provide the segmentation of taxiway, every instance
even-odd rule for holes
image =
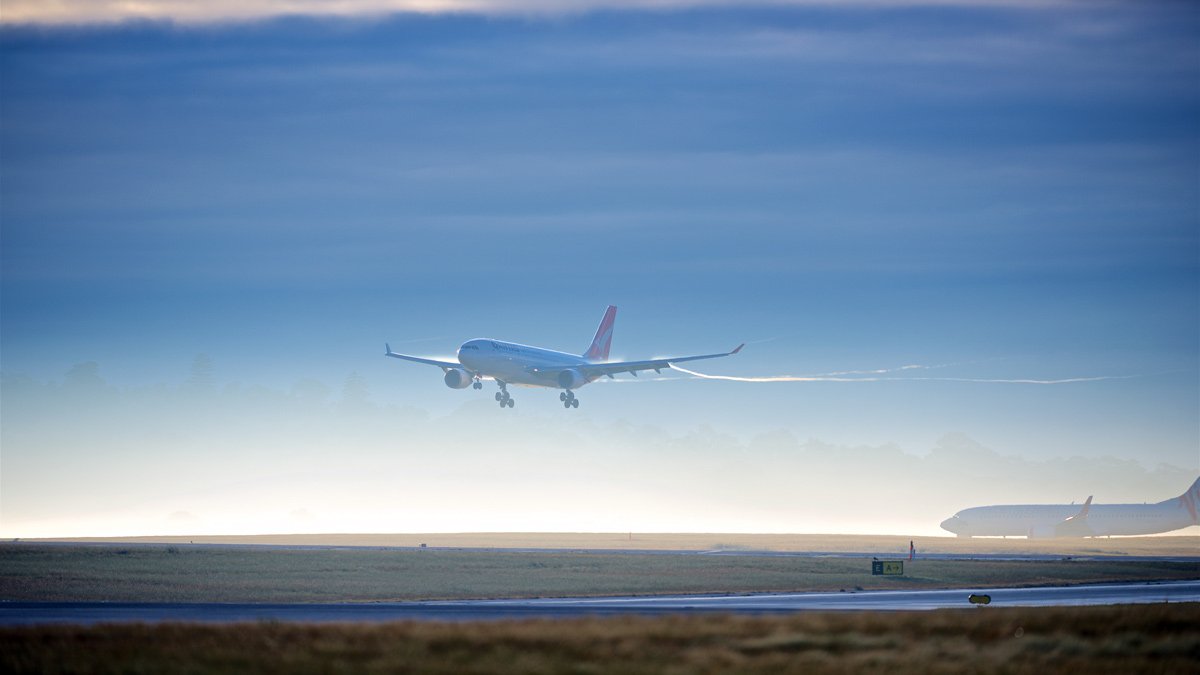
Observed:
[[[971,607],[966,597],[972,593],[991,595],[991,607],[1043,607],[1178,602],[1200,602],[1200,581],[1017,588],[985,588],[913,591],[880,591],[734,595],[694,595],[580,598],[552,598],[380,603],[228,603],[0,602],[0,625],[27,625],[61,623],[84,624],[123,622],[228,622],[269,620],[303,622],[373,622],[405,620],[458,621],[621,615],[625,614],[654,615],[714,612],[761,614],[807,611],[895,611]]]

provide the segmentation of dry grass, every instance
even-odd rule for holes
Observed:
[[[1200,569],[1189,563],[1120,561],[983,561],[917,560],[907,564],[904,577],[877,577],[870,575],[870,560],[845,558],[615,554],[611,553],[420,551],[365,549],[251,549],[235,547],[89,546],[0,545],[0,600],[58,601],[225,602],[324,602],[470,598],[707,593],[782,592],[852,589],[910,589],[1005,586],[1200,578]]]
[[[921,537],[882,535],[670,533],[412,533],[408,534],[327,534],[216,536],[211,535],[58,539],[53,541],[78,542],[185,544],[244,544],[387,547],[414,547],[424,543],[431,547],[567,549],[603,551],[625,549],[662,550],[690,550],[745,549],[775,551],[835,551],[895,555],[907,555],[909,541],[914,539],[920,553],[1003,554],[1190,556],[1200,555],[1200,536],[1164,536],[1050,540],[1005,539],[991,538]]]
[[[128,624],[88,627],[66,626],[0,629],[0,668],[10,673],[413,673],[802,673],[948,673],[971,672],[1028,673],[1194,673],[1200,658],[1200,604],[1069,608],[993,608],[887,613],[808,613],[770,617],[714,615],[464,623],[418,623],[320,625],[267,623],[226,625]]]

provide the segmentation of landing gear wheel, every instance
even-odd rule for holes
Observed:
[[[571,407],[576,408],[580,407],[579,406],[579,401],[577,398],[573,398],[570,402]]]
[[[560,401],[565,401],[567,400],[567,396],[565,392],[560,392]]]
[[[497,392],[494,397],[496,401],[502,401],[503,397],[501,393]]]
[[[564,408],[568,409],[571,408],[571,402],[567,400],[563,401]]]
[[[508,408],[513,408],[515,404],[515,400],[511,398],[507,398],[505,402]]]
[[[472,386],[476,390],[482,389],[482,383],[478,381],[475,381]]]

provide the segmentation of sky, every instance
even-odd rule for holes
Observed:
[[[994,502],[1157,501],[1181,494],[1200,472],[1200,14],[1190,3],[587,2],[565,12],[544,2],[5,2],[0,26],[0,537],[201,533],[463,531],[659,531],[940,533],[936,523],[959,509]],[[465,339],[483,336],[583,353],[607,304],[619,306],[612,356],[633,359],[747,348],[733,358],[698,363],[688,372],[600,383],[578,390],[581,408],[565,412],[552,390],[514,389],[515,409],[499,411],[492,390],[448,390],[435,368],[383,358],[384,341],[401,352],[446,357]]]

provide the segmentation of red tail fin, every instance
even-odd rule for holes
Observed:
[[[583,358],[592,361],[599,361],[607,359],[609,354],[617,306],[609,305],[588,350],[583,354]]]

